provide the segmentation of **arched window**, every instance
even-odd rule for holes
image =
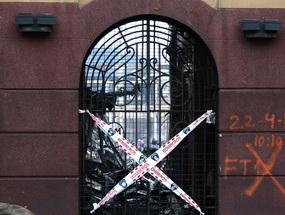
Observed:
[[[217,92],[218,86],[216,66],[211,53],[205,43],[194,31],[182,24],[171,19],[155,16],[140,16],[124,20],[112,26],[93,42],[87,54],[82,69],[80,95],[80,109],[87,109],[105,121],[148,157],[152,153],[198,117],[210,109],[217,112]],[[158,166],[166,174],[189,195],[193,198],[207,215],[216,214],[217,200],[216,131],[215,125],[208,125],[204,122],[200,125],[169,154]],[[81,178],[80,187],[80,214],[89,214],[93,202],[98,202],[126,175],[137,165],[119,146],[114,143],[98,129],[88,115],[82,115],[80,119],[81,136],[80,143],[81,148],[80,157],[81,162],[80,169]],[[138,214],[195,214],[194,209],[188,205],[163,185],[149,175],[145,176],[156,183],[151,184],[145,179],[141,179],[99,209],[96,214]]]

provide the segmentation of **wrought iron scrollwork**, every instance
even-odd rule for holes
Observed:
[[[147,156],[166,143],[169,138],[180,130],[207,108],[214,109],[213,107],[206,107],[204,100],[213,100],[213,93],[216,89],[211,89],[212,82],[207,76],[213,66],[211,62],[197,57],[197,37],[191,32],[174,25],[164,22],[147,19],[116,27],[94,46],[86,60],[83,73],[83,91],[82,106],[96,114],[110,125],[117,132],[121,134]],[[114,143],[88,119],[84,119],[84,136],[82,143],[82,193],[82,199],[81,214],[89,213],[92,203],[100,200],[112,186],[119,182],[136,164],[119,146]],[[156,182],[150,185],[147,180],[141,179],[123,194],[95,212],[99,214],[152,214],[173,215],[194,214],[190,207],[172,195],[170,190]],[[207,151],[206,145],[208,140],[214,138],[207,136],[205,140],[199,136],[200,146],[191,148],[193,143],[192,139],[185,140],[171,156],[161,162],[160,169],[174,176],[178,181],[190,194],[195,194],[191,188],[198,177],[192,171],[198,163],[194,155],[198,149],[205,147],[203,152],[212,153]],[[204,178],[197,186],[198,191],[207,179],[204,173],[213,169],[199,173]],[[211,154],[211,163],[216,157]],[[198,134],[204,136],[203,131]]]

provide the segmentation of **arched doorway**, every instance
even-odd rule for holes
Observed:
[[[168,18],[156,16],[139,16],[124,20],[112,26],[97,38],[91,46],[86,56],[82,69],[80,88],[80,109],[87,109],[105,121],[148,157],[151,154],[187,125],[209,109],[217,112],[217,97],[218,83],[216,66],[211,53],[202,39],[190,28],[180,23]],[[216,144],[216,127],[203,123],[190,135],[157,166],[197,202],[206,214],[216,214],[217,187]],[[80,169],[80,214],[89,214],[93,202],[98,202],[130,171],[135,167],[136,163],[94,125],[88,115],[80,117],[80,144],[81,148],[80,157],[81,162]],[[152,186],[146,179],[141,179],[98,210],[95,214],[138,214],[195,214],[196,212],[178,197],[157,181]],[[150,180],[153,176],[147,175]]]

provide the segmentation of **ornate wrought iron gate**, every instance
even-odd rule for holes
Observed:
[[[191,122],[209,109],[216,111],[217,72],[213,58],[206,45],[196,33],[178,22],[160,17],[143,16],[123,21],[113,26],[94,41],[87,55],[82,69],[80,99],[80,108],[89,110],[107,122],[148,157],[153,152]],[[215,126],[203,123],[188,137],[163,161],[157,166],[164,172],[196,201],[207,215],[216,214],[216,137]],[[81,149],[80,156],[81,160],[80,171],[81,178],[80,189],[80,214],[89,214],[92,202],[97,202],[132,169],[136,166],[132,159],[97,128],[88,116],[80,116],[81,137],[80,142]],[[196,212],[158,182],[151,186],[146,179],[141,179],[132,186],[96,211],[96,214],[128,214],[132,215],[147,214],[195,214]],[[145,177],[151,178],[149,174]]]

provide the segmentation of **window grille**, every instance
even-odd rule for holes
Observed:
[[[179,23],[165,18],[144,16],[123,21],[113,26],[95,40],[87,54],[82,69],[80,95],[80,108],[89,110],[105,121],[139,149],[147,157],[194,120],[209,109],[217,110],[217,72],[213,58],[208,48],[198,35],[190,29]],[[157,166],[165,173],[189,195],[193,198],[207,215],[217,214],[216,126],[203,123]],[[115,185],[136,166],[136,163],[96,127],[88,115],[80,115],[80,122],[80,214],[90,214],[93,202],[99,202],[107,193]],[[165,214],[181,215],[186,214],[196,214],[195,210],[189,206],[161,184],[157,182],[153,185],[149,184],[147,180],[141,179],[96,211],[96,214],[128,215]],[[150,175],[145,176],[152,179]]]

